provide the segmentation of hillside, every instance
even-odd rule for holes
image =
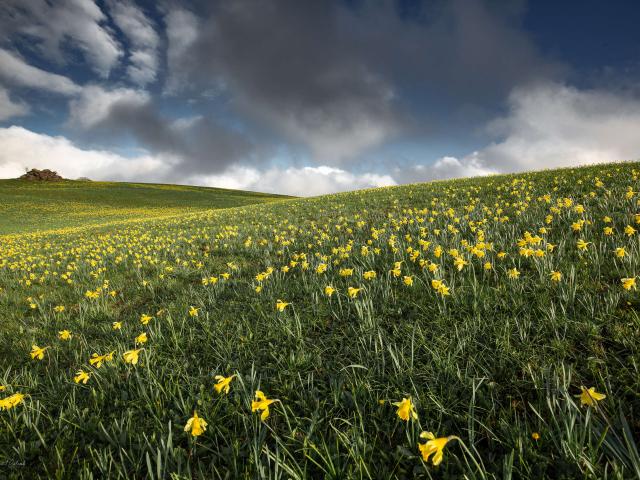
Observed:
[[[158,218],[211,209],[226,208],[287,198],[283,196],[216,188],[156,184],[76,181],[34,182],[19,180],[0,180],[0,235],[58,229],[65,229],[90,225],[99,225],[141,218]]]
[[[24,462],[29,477],[91,478],[314,478],[630,478],[640,476],[640,316],[636,281],[640,268],[640,163],[628,163],[428,183],[213,210],[66,233],[14,235],[0,244],[0,404],[0,462]],[[177,194],[173,187],[131,185],[126,194],[145,188],[126,208],[154,208],[148,195]],[[170,208],[191,207],[187,194],[207,204],[206,191],[186,189]],[[24,212],[40,201],[12,197],[4,186],[3,195]],[[101,212],[86,200],[69,199],[96,216]],[[102,203],[120,202],[105,185]],[[55,228],[66,226],[60,217]]]

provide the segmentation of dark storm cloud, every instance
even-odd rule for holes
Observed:
[[[97,86],[86,86],[80,98],[71,102],[71,112],[70,127],[80,127],[93,140],[118,137],[131,137],[151,151],[174,159],[175,169],[172,174],[178,178],[194,174],[208,174],[220,172],[233,163],[251,158],[255,151],[253,143],[244,135],[208,117],[200,116],[173,121],[160,113],[149,97],[144,91],[124,89],[105,90]]]
[[[559,76],[563,70],[561,66],[543,59],[518,25],[523,8],[510,2],[500,4],[470,0],[434,3],[415,9],[412,16],[403,15],[396,2],[357,2],[350,6],[337,2],[319,2],[239,0],[232,2],[221,2],[211,7],[196,6],[190,29],[193,39],[185,49],[187,54],[175,57],[169,63],[170,74],[187,76],[201,87],[224,84],[233,97],[238,112],[269,127],[289,141],[308,147],[317,160],[333,162],[354,158],[367,149],[397,136],[437,131],[436,125],[464,117],[464,112],[495,113],[495,104],[520,82]],[[176,11],[168,7],[167,21],[171,27],[170,14]]]

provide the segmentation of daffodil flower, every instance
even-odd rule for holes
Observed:
[[[63,331],[59,331],[58,334],[59,339],[64,340],[70,340],[72,337],[72,335],[70,331],[68,330],[61,330]]]
[[[394,402],[393,405],[398,407],[397,414],[402,420],[407,421],[411,418],[417,421],[418,416],[410,397],[401,399],[403,400],[399,402]]]
[[[143,349],[133,349],[135,350],[131,350],[124,352],[123,357],[124,361],[133,365],[137,364],[139,359],[139,355],[142,350]]]
[[[431,460],[433,465],[436,466],[440,464],[443,458],[443,451],[448,442],[458,437],[451,436],[436,438],[432,432],[422,432],[419,437],[428,441],[423,444],[418,444],[419,449],[425,462],[428,462],[431,456],[434,456]]]
[[[581,394],[577,395],[580,399],[581,405],[594,406],[600,401],[606,398],[606,395],[597,392],[594,387],[587,388],[581,385]]]
[[[199,417],[195,410],[193,416],[188,420],[184,428],[184,432],[190,432],[193,437],[201,436],[206,430],[208,423],[204,419]]]
[[[276,308],[279,312],[283,312],[288,305],[290,305],[290,303],[285,302],[279,299],[278,299],[276,303]]]
[[[214,385],[215,391],[219,394],[224,391],[225,394],[228,394],[230,390],[230,384],[232,380],[236,377],[236,375],[232,375],[228,377],[225,377],[221,375],[216,375],[214,379],[218,382]]]
[[[78,371],[74,377],[74,382],[77,383],[83,382],[81,383],[86,384],[90,377],[90,373],[86,372],[81,369],[81,370]]]
[[[147,336],[146,332],[143,332],[135,338],[135,343],[138,344],[142,344],[146,343],[148,339]]]
[[[0,410],[8,410],[15,407],[23,402],[25,395],[21,393],[15,393],[10,396],[0,400]]]
[[[269,406],[275,402],[279,400],[275,399],[268,399],[262,391],[256,389],[255,396],[255,400],[253,400],[251,406],[252,412],[262,412],[260,417],[263,422],[270,416]]]
[[[34,344],[33,346],[32,344],[32,350],[30,353],[32,359],[42,360],[44,358],[44,354],[46,350],[51,347],[42,347],[42,348]]]

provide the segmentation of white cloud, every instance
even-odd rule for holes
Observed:
[[[402,182],[516,172],[640,159],[640,99],[626,94],[593,90],[581,90],[561,84],[548,83],[514,89],[509,98],[509,114],[493,121],[487,127],[488,132],[502,139],[493,142],[485,147],[462,158],[443,157],[431,165],[419,165],[394,173]]]
[[[167,41],[167,63],[168,77],[166,85],[166,89],[167,93],[174,93],[181,88],[186,80],[186,74],[180,68],[181,63],[190,48],[198,38],[199,25],[198,20],[192,12],[182,9],[172,9],[165,17]]]
[[[66,178],[75,178],[85,176],[95,180],[113,180],[166,181],[166,174],[173,168],[171,159],[143,154],[133,158],[128,158],[108,151],[80,149],[64,137],[55,137],[36,133],[18,126],[13,126],[6,128],[0,128],[0,178],[14,178],[24,173],[25,168],[48,168],[56,171]]]
[[[4,49],[0,49],[0,77],[4,78],[7,82],[20,86],[46,90],[66,95],[72,95],[80,92],[81,88],[68,78],[64,76],[48,72],[27,64],[24,60],[15,54]]]
[[[69,120],[69,124],[83,128],[90,128],[98,124],[109,116],[112,108],[117,104],[126,105],[129,107],[138,107],[146,104],[150,101],[150,97],[148,93],[144,91],[125,88],[119,88],[108,90],[96,85],[92,85],[83,88],[80,96],[71,100],[69,104],[70,109]]]
[[[159,38],[150,19],[145,15],[143,11],[130,2],[120,0],[109,2],[112,16],[116,25],[127,37],[131,44],[131,51],[129,57],[130,64],[127,68],[127,72],[132,81],[140,85],[145,85],[155,80],[158,66],[158,52]]]
[[[196,179],[187,179],[187,183],[197,183],[203,185],[235,189],[265,192],[299,196],[312,196],[359,189],[387,186],[397,184],[391,176],[371,173],[355,174],[338,168],[326,166],[310,167],[298,167],[279,168],[275,167],[262,171],[255,168],[234,166],[229,169],[223,174],[200,177]]]
[[[17,117],[26,115],[29,111],[29,106],[22,102],[16,102],[11,99],[6,89],[0,86],[0,121],[3,121],[13,117]]]
[[[98,5],[91,0],[59,0],[52,2],[41,0],[5,0],[8,4],[6,8],[12,14],[12,23],[9,27],[29,36],[35,40],[33,43],[47,59],[65,63],[69,52],[65,49],[70,45],[78,49],[92,66],[93,70],[105,78],[117,63],[122,54],[119,44],[109,30],[102,25],[107,19]]]

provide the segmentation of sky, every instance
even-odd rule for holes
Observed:
[[[125,0],[1,0],[0,5],[0,178],[18,177],[28,168],[51,168],[67,178],[192,184],[305,196],[431,180],[640,159],[640,1],[411,0],[313,0],[235,0],[231,1]]]

